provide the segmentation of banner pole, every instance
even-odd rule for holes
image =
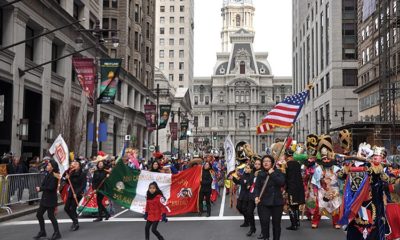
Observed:
[[[97,190],[101,188],[102,187],[104,183],[107,178],[107,177],[103,179],[99,186],[95,189],[94,190],[91,195],[91,196],[88,201],[87,200],[85,204],[82,209],[82,211],[81,209],[78,213],[78,216],[81,215],[81,214],[88,204],[92,199],[93,198],[95,193],[97,193]]]

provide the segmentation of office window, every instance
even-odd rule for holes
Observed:
[[[184,58],[184,50],[179,50],[179,58]]]
[[[172,45],[170,46],[174,45],[174,40],[175,39],[171,38],[169,40],[169,45]]]
[[[58,53],[59,53],[58,47],[56,43],[53,42],[52,45],[52,57],[53,63],[52,61],[51,66],[52,72],[57,73],[57,65],[58,61],[53,61],[59,57]]]
[[[118,8],[118,0],[112,0],[111,3],[111,7],[114,8]]]
[[[164,28],[160,28],[160,33],[162,36],[165,32],[165,29]]]
[[[118,29],[118,26],[117,19],[113,18],[111,20],[111,29]],[[111,32],[111,37],[115,37],[117,36],[117,32]]]
[[[326,88],[329,89],[330,87],[330,74],[328,74],[330,73],[326,74],[325,78],[326,84]]]
[[[170,6],[170,12],[174,12],[174,6]]]
[[[160,23],[163,24],[165,23],[165,17],[160,17]]]
[[[205,105],[209,105],[210,98],[208,97],[210,96],[205,96]]]
[[[184,17],[180,17],[180,23],[184,23]]]
[[[198,116],[195,116],[194,119],[194,123],[193,123],[195,127],[198,127]]]
[[[239,14],[237,14],[236,17],[236,27],[240,27],[240,25],[241,19]]]
[[[184,12],[185,10],[184,6],[180,6],[180,12]]]
[[[165,55],[164,50],[160,50],[159,52],[159,56],[160,58],[164,58]]]
[[[169,30],[169,34],[172,34],[170,35],[174,34],[174,28],[170,28]]]
[[[160,38],[159,42],[160,44],[160,46],[164,46],[165,44],[165,39],[164,38]]]
[[[146,63],[149,63],[150,61],[150,47],[146,47]]]
[[[174,50],[169,50],[169,58],[174,58]]]
[[[179,69],[182,70],[184,69],[184,62],[180,62],[179,65]]]
[[[164,70],[164,62],[160,62],[159,64],[159,68],[160,70]]]
[[[78,20],[79,18],[80,6],[76,3],[74,1],[73,6],[73,17]]]
[[[128,44],[131,45],[131,39],[132,41],[131,37],[131,33],[132,35],[131,31],[131,27],[128,27]]]
[[[180,29],[179,27],[179,32],[180,34],[184,34],[184,28],[182,26]]]
[[[179,45],[184,45],[184,40],[185,39],[181,38],[179,40]]]
[[[219,119],[219,126],[222,127],[223,127],[223,119]]]
[[[205,116],[205,127],[209,127],[210,126],[209,121],[209,116]]]
[[[169,70],[174,70],[174,62],[169,62]]]
[[[170,21],[168,22],[173,23],[174,23],[174,17],[170,17]]]
[[[160,6],[160,12],[165,12],[165,6]]]
[[[140,9],[138,4],[135,4],[135,13],[134,14],[135,22],[139,22],[140,16]]]
[[[324,93],[325,89],[324,88],[324,84],[325,86],[324,81],[325,81],[323,77],[321,80],[320,88],[321,86],[321,94]]]
[[[135,50],[139,50],[139,32],[135,31],[135,33],[134,46]]]
[[[194,104],[197,105],[198,105],[198,99],[199,101],[198,96],[195,96],[194,99]]]
[[[174,81],[174,75],[173,74],[169,74],[169,81]]]
[[[343,86],[357,86],[357,69],[343,69]]]
[[[266,101],[265,102],[266,99],[264,95],[262,95],[261,98],[261,103],[265,103]]]
[[[29,60],[33,61],[34,57],[34,41],[33,39],[28,41],[25,44],[25,58],[29,59]],[[26,29],[26,39],[31,38],[34,36],[34,30],[31,28],[27,26]]]
[[[109,8],[110,0],[103,0],[103,7],[105,8]]]
[[[179,81],[183,81],[184,79],[184,74],[179,74]]]

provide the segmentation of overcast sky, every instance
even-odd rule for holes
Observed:
[[[270,53],[268,58],[272,69],[272,73],[276,76],[292,76],[292,56],[291,58],[292,50],[292,31],[291,0],[253,0],[256,9],[254,22],[256,34],[254,46],[255,51],[266,52]],[[222,28],[222,22],[221,11],[223,0],[195,0],[195,15],[194,44],[195,48],[194,59],[194,76],[211,76],[216,61],[216,52],[221,52],[221,47],[220,32]]]

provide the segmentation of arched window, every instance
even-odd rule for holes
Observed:
[[[240,27],[241,18],[239,14],[237,14],[236,17],[236,27]]]
[[[245,74],[245,63],[246,62],[242,61],[240,63],[240,74]]]
[[[239,127],[245,127],[246,123],[245,125],[246,119],[246,117],[244,113],[243,112],[239,114]]]

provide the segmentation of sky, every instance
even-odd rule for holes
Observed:
[[[260,52],[269,52],[268,60],[271,66],[273,75],[278,76],[292,76],[292,0],[252,0],[256,9],[254,23],[255,33],[254,50]],[[222,22],[221,11],[223,0],[195,0],[195,14],[194,43],[194,76],[211,76],[216,60],[216,53],[221,51],[221,47],[220,32],[222,28]]]

